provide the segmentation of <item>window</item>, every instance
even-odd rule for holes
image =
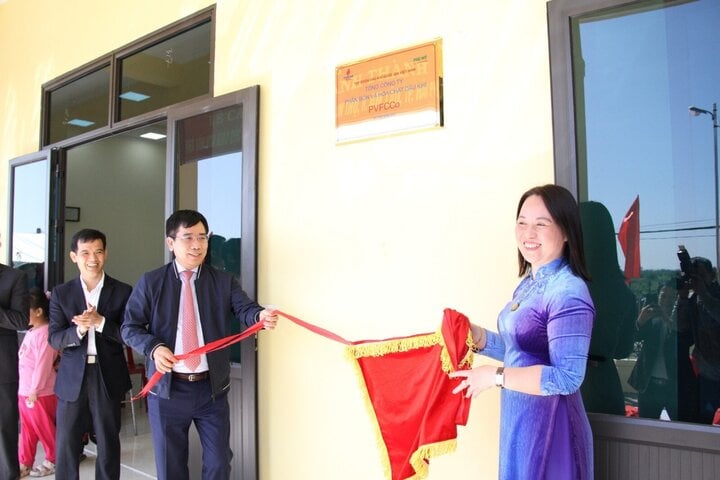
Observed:
[[[214,8],[210,7],[116,51],[81,68],[49,82],[43,86],[43,107],[42,146],[53,145],[105,127],[113,127],[120,122],[149,116],[153,119],[161,117],[168,107],[190,99],[212,95],[212,57]]]
[[[48,124],[48,143],[55,143],[108,125],[108,99],[110,71],[109,66],[105,66],[97,70],[82,76],[63,86],[47,92],[48,100],[47,112]]]
[[[210,62],[211,24],[209,21],[187,31],[148,47],[119,61],[121,74],[118,98],[118,115],[120,121],[186,100],[206,94],[210,91]]]
[[[37,154],[11,161],[12,215],[11,229],[12,233],[10,244],[12,266],[21,270],[27,274],[29,288],[37,287],[43,289],[47,286],[45,281],[48,238],[48,225],[49,161],[43,154]]]
[[[248,113],[252,112],[252,107],[245,98],[239,100],[235,94],[216,99],[212,110],[174,120],[175,140],[174,156],[177,167],[177,207],[181,209],[196,209],[204,213],[212,231],[207,261],[215,267],[232,273],[251,297],[255,297],[255,235],[256,225],[254,192],[256,165],[252,146],[247,139]],[[243,344],[231,346],[231,361],[241,362]],[[232,333],[239,333],[240,326],[230,321]],[[243,112],[245,107],[249,108],[248,112]]]
[[[693,276],[689,285],[681,275],[678,245],[684,245],[691,257],[705,257],[715,269],[719,261],[717,151],[713,149],[718,133],[716,103],[720,101],[720,35],[720,4],[712,0],[685,2],[625,2],[609,0],[589,2],[584,12],[570,17],[569,26],[550,28],[557,181],[575,190],[580,201],[597,316],[583,391],[588,411],[709,423],[720,406],[720,318],[703,306],[720,299],[717,272],[710,272],[700,284],[706,261],[689,263]],[[570,28],[571,48],[558,56],[559,28]],[[639,241],[639,277],[633,270],[633,254],[629,251],[634,240]],[[549,5],[550,10],[562,3],[568,11],[581,8],[556,0]],[[637,219],[639,228],[636,235],[628,227]],[[703,295],[712,295],[712,300],[703,303]]]

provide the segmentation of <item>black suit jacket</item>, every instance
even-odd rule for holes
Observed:
[[[27,295],[28,291],[26,274],[16,269],[0,264],[0,383],[11,383],[18,382],[18,336],[17,331],[27,329],[29,310]]]
[[[82,384],[86,365],[88,335],[80,339],[77,334],[76,325],[71,321],[74,316],[80,314],[87,308],[81,281],[78,277],[52,289],[50,306],[49,342],[55,349],[62,350],[61,358],[55,386],[55,393],[61,399],[67,401],[77,401]],[[97,359],[108,398],[122,399],[131,386],[120,330],[125,306],[132,291],[132,287],[105,274],[104,283],[96,309],[98,313],[106,318],[102,333],[96,331]]]
[[[663,324],[664,320],[660,317],[652,317],[637,331],[635,339],[643,341],[642,349],[639,354],[634,367],[628,379],[628,383],[641,393],[645,392],[651,379],[654,365],[659,355],[664,355],[668,380],[672,385],[677,385],[677,331],[669,328]],[[663,328],[667,329],[663,342]]]

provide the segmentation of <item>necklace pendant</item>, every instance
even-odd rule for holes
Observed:
[[[516,311],[519,307],[520,306],[519,302],[516,302],[512,304],[510,310],[512,311]]]

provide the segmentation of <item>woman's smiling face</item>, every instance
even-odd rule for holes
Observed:
[[[524,202],[517,218],[515,231],[517,246],[524,258],[532,267],[533,274],[537,269],[561,257],[567,237],[556,223],[548,211],[540,195],[531,195]]]

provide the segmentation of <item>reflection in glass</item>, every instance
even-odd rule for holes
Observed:
[[[44,160],[13,167],[13,193],[12,206],[13,210],[12,231],[12,266],[25,271],[28,277],[29,287],[45,288],[45,264],[47,257],[48,200],[49,190],[49,160]]]
[[[206,217],[213,234],[210,238],[209,252],[207,261],[216,268],[227,271],[239,278],[241,271],[240,254],[241,250],[242,188],[242,107],[238,105],[177,121],[176,159],[178,166],[178,208],[198,210]],[[240,362],[240,345],[234,345],[231,351],[231,359],[235,362]],[[235,320],[230,322],[233,327],[232,333],[239,333],[240,327]]]
[[[610,213],[615,232],[619,231],[627,215],[639,215],[640,229],[635,239],[640,245],[641,274],[639,278],[625,278],[637,301],[639,314],[635,320],[634,349],[627,357],[615,359],[624,395],[625,414],[638,415],[638,396],[641,392],[648,416],[676,419],[700,418],[691,413],[683,413],[685,407],[699,409],[698,398],[707,414],[720,407],[720,326],[712,331],[693,324],[693,320],[673,321],[674,313],[649,317],[649,305],[657,305],[661,287],[675,283],[680,274],[679,245],[684,245],[691,257],[704,257],[715,267],[717,263],[715,230],[717,180],[713,157],[713,136],[708,124],[688,115],[689,104],[707,108],[720,100],[720,38],[717,28],[720,23],[720,3],[714,0],[700,0],[691,2],[634,2],[631,6],[573,19],[573,68],[580,200],[601,202]],[[665,408],[647,396],[649,392],[677,392],[675,401],[663,400]],[[718,351],[698,356],[698,346],[707,345],[703,340],[716,335]],[[695,290],[706,286],[697,284],[678,295],[676,309],[681,306],[682,295],[698,298]],[[646,348],[651,342],[662,349],[675,349],[661,356],[648,354]],[[651,364],[636,370],[638,354]],[[715,389],[715,397],[703,395],[703,384]],[[629,209],[637,197],[639,201],[639,211]],[[618,343],[629,335],[617,330]],[[618,248],[618,260],[622,266],[626,259]],[[702,358],[705,372],[700,371],[696,358]],[[691,358],[690,381],[679,376],[687,374]],[[687,388],[696,378],[700,387]],[[663,361],[677,362],[671,366],[658,363]],[[650,333],[648,325],[658,326]]]
[[[211,35],[210,22],[206,22],[187,31],[149,47],[120,61],[121,78],[120,83],[120,92],[117,100],[119,113],[118,118],[122,120],[209,93],[210,77],[210,57]]]
[[[48,143],[50,144],[97,129],[108,124],[109,92],[109,75],[110,67],[106,66],[94,72],[77,79],[66,85],[49,92],[48,125]]]

